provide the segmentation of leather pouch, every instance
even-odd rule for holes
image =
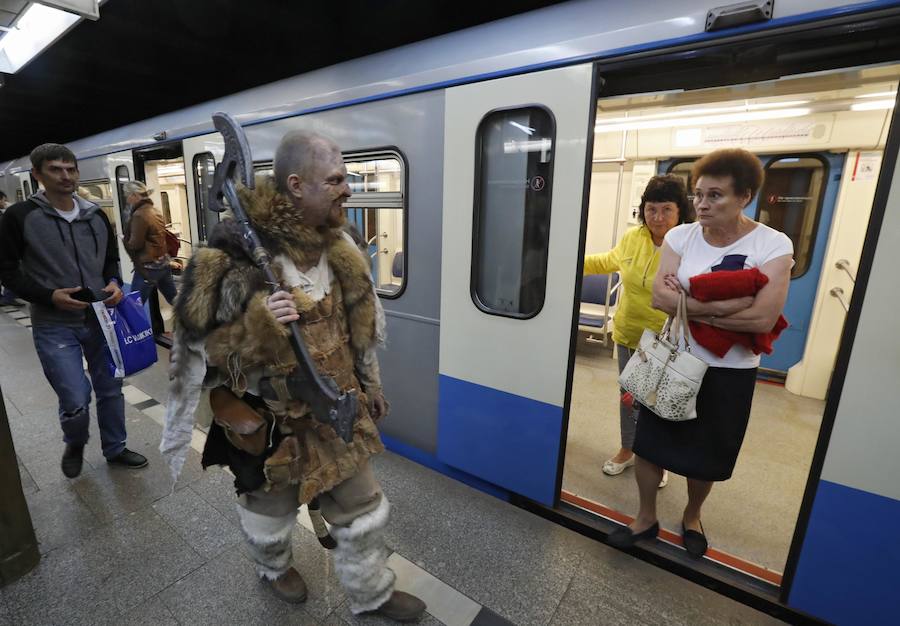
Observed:
[[[223,429],[228,440],[233,446],[254,456],[259,456],[263,454],[267,446],[268,421],[255,410],[226,387],[220,386],[210,391],[210,403],[213,413],[215,423]]]
[[[288,436],[283,439],[273,454],[265,460],[263,470],[267,480],[276,488],[288,484],[299,484],[302,477],[301,472],[301,452],[299,440],[294,436]]]

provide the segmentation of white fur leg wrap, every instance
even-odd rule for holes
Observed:
[[[256,564],[260,577],[273,580],[284,574],[289,568],[292,555],[291,542],[291,537],[293,529],[296,524],[296,515],[292,513],[288,515],[279,517],[271,517],[258,514],[238,506],[242,529],[247,540],[249,551]]]
[[[338,545],[333,552],[335,571],[350,602],[351,611],[355,614],[377,609],[389,599],[394,590],[395,573],[386,566],[388,551],[384,542],[384,533],[389,517],[390,505],[384,495],[376,509],[355,519],[349,526],[332,526],[331,531]]]

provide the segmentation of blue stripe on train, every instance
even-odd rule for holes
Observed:
[[[554,504],[559,446],[563,415],[563,408],[440,374],[439,390],[438,458],[443,462],[513,492],[550,506]]]
[[[818,487],[789,600],[788,605],[836,624],[883,624],[896,623],[900,612],[900,593],[897,582],[897,570],[900,566],[900,542],[895,521],[900,518],[900,501],[827,481],[821,480]]]

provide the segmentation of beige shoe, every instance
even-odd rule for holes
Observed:
[[[408,593],[400,591],[394,591],[391,596],[386,602],[376,609],[372,611],[367,611],[363,614],[377,614],[399,622],[409,622],[418,621],[423,615],[426,609],[425,603],[418,598]]]
[[[295,568],[291,567],[285,574],[274,580],[267,581],[273,593],[280,599],[289,603],[303,603],[307,598],[308,591],[306,585],[300,574]]]
[[[626,469],[634,465],[635,461],[635,457],[633,453],[629,459],[622,463],[617,463],[610,459],[605,462],[602,468],[603,473],[612,476],[619,475]]]

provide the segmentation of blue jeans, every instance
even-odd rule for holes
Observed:
[[[125,449],[126,435],[122,381],[113,377],[110,373],[106,358],[106,343],[98,324],[94,319],[82,327],[48,326],[33,326],[33,340],[46,377],[59,398],[59,419],[64,434],[63,441],[68,444],[83,445],[87,443],[89,435],[90,407],[92,383],[97,402],[97,415],[103,454],[108,459],[114,458]],[[82,353],[87,361],[91,383],[83,370]],[[94,315],[89,309],[87,315]]]
[[[141,273],[134,271],[133,280],[131,286],[131,292],[139,291],[142,303],[146,304],[148,299],[154,288],[158,288],[160,292],[169,304],[173,304],[176,296],[176,288],[172,274],[170,269],[166,267],[158,270],[144,269],[142,270],[149,278],[153,282],[148,282]]]

